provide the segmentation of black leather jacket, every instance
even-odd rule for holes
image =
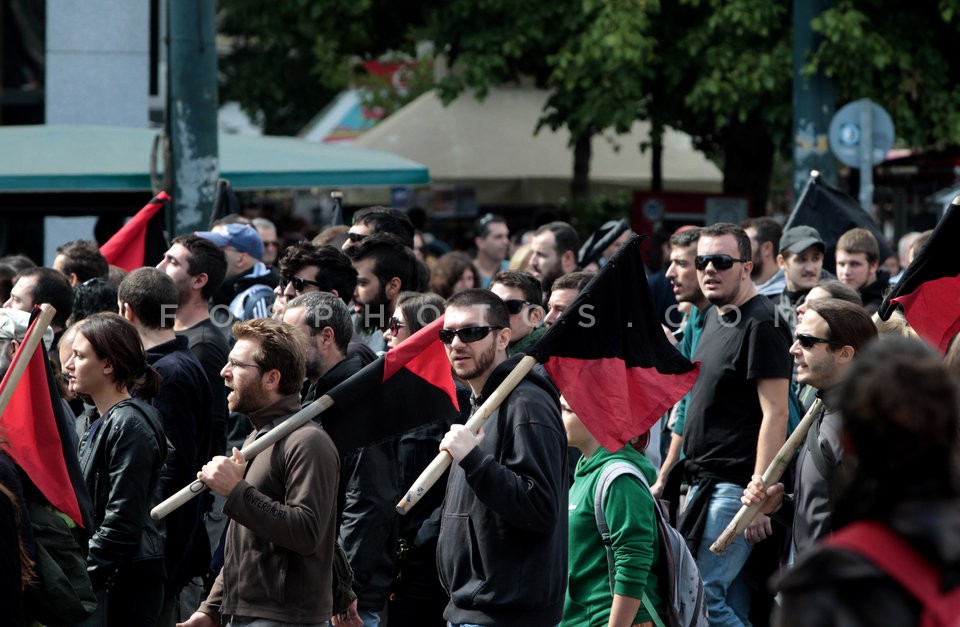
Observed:
[[[79,445],[79,459],[84,479],[93,503],[95,529],[89,541],[88,571],[95,588],[105,588],[119,568],[131,562],[163,558],[164,541],[161,523],[152,520],[149,512],[160,501],[159,476],[168,451],[159,413],[151,406],[139,400],[129,399],[115,404],[102,418],[89,420]]]

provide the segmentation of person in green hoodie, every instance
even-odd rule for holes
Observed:
[[[606,451],[561,396],[562,418],[570,446],[578,448],[583,454],[576,467],[574,482],[569,491],[568,582],[562,627],[654,627],[652,618],[641,602],[645,594],[661,620],[666,614],[657,574],[659,569],[659,542],[653,496],[638,478],[630,475],[621,475],[611,483],[602,506],[609,527],[615,564],[612,593],[606,550],[598,530],[594,506],[596,486],[605,467],[613,462],[625,461],[638,467],[652,484],[658,473],[651,461],[629,445],[615,452]]]

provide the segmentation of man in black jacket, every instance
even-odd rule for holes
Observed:
[[[559,400],[551,383],[530,372],[489,418],[478,437],[463,425],[453,425],[439,446],[455,459],[449,475],[438,544],[438,564],[441,582],[451,597],[443,616],[453,625],[550,626],[560,623],[566,585],[567,543],[567,442],[559,411]],[[483,403],[512,370],[521,357],[507,358],[506,350],[510,339],[509,314],[502,300],[487,290],[466,290],[447,300],[444,329],[439,333],[456,376],[470,386],[474,409]]]
[[[140,268],[128,274],[121,283],[118,292],[120,312],[137,330],[144,347],[147,362],[159,372],[163,381],[159,394],[149,401],[161,413],[165,436],[172,445],[160,477],[161,497],[167,498],[194,479],[196,471],[202,466],[210,451],[212,424],[210,411],[212,400],[210,385],[200,362],[190,350],[187,338],[175,334],[173,317],[163,315],[175,310],[178,299],[177,289],[172,279],[158,268]],[[210,547],[202,517],[208,504],[204,499],[196,499],[166,518],[165,564],[167,572],[164,606],[159,625],[172,625],[177,609],[179,593],[193,576],[205,574],[210,561]]]

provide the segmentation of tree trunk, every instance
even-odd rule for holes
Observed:
[[[588,200],[590,195],[590,183],[589,179],[592,150],[591,143],[593,132],[585,131],[578,136],[574,148],[573,175],[571,183],[571,195],[573,203],[579,203]]]
[[[734,122],[725,132],[723,142],[724,158],[723,179],[723,193],[745,195],[750,198],[751,210],[752,215],[765,215],[773,166],[775,149],[773,142],[762,121],[755,114],[745,122]]]

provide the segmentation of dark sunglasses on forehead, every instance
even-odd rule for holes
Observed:
[[[708,255],[699,255],[695,257],[694,265],[696,269],[701,271],[705,270],[711,262],[717,270],[726,270],[731,268],[734,263],[752,261],[749,259],[743,259],[735,258],[727,254],[712,254]]]
[[[840,343],[836,341],[806,334],[798,333],[796,336],[796,341],[805,349],[811,349],[816,345],[822,343],[834,345],[839,345]]]
[[[476,326],[474,327],[467,327],[455,330],[453,329],[442,329],[438,332],[440,341],[444,344],[451,345],[455,337],[459,337],[463,343],[471,343],[476,342],[486,337],[492,330],[499,330],[503,328],[499,326]]]
[[[520,313],[525,305],[532,305],[533,303],[523,300],[513,299],[503,301],[507,310],[510,315],[515,315]]]
[[[312,285],[323,291],[324,289],[322,285],[318,282],[301,277],[294,277],[288,281],[281,281],[281,288],[285,289],[288,284],[292,284],[295,291],[298,292],[304,292],[306,285]]]

